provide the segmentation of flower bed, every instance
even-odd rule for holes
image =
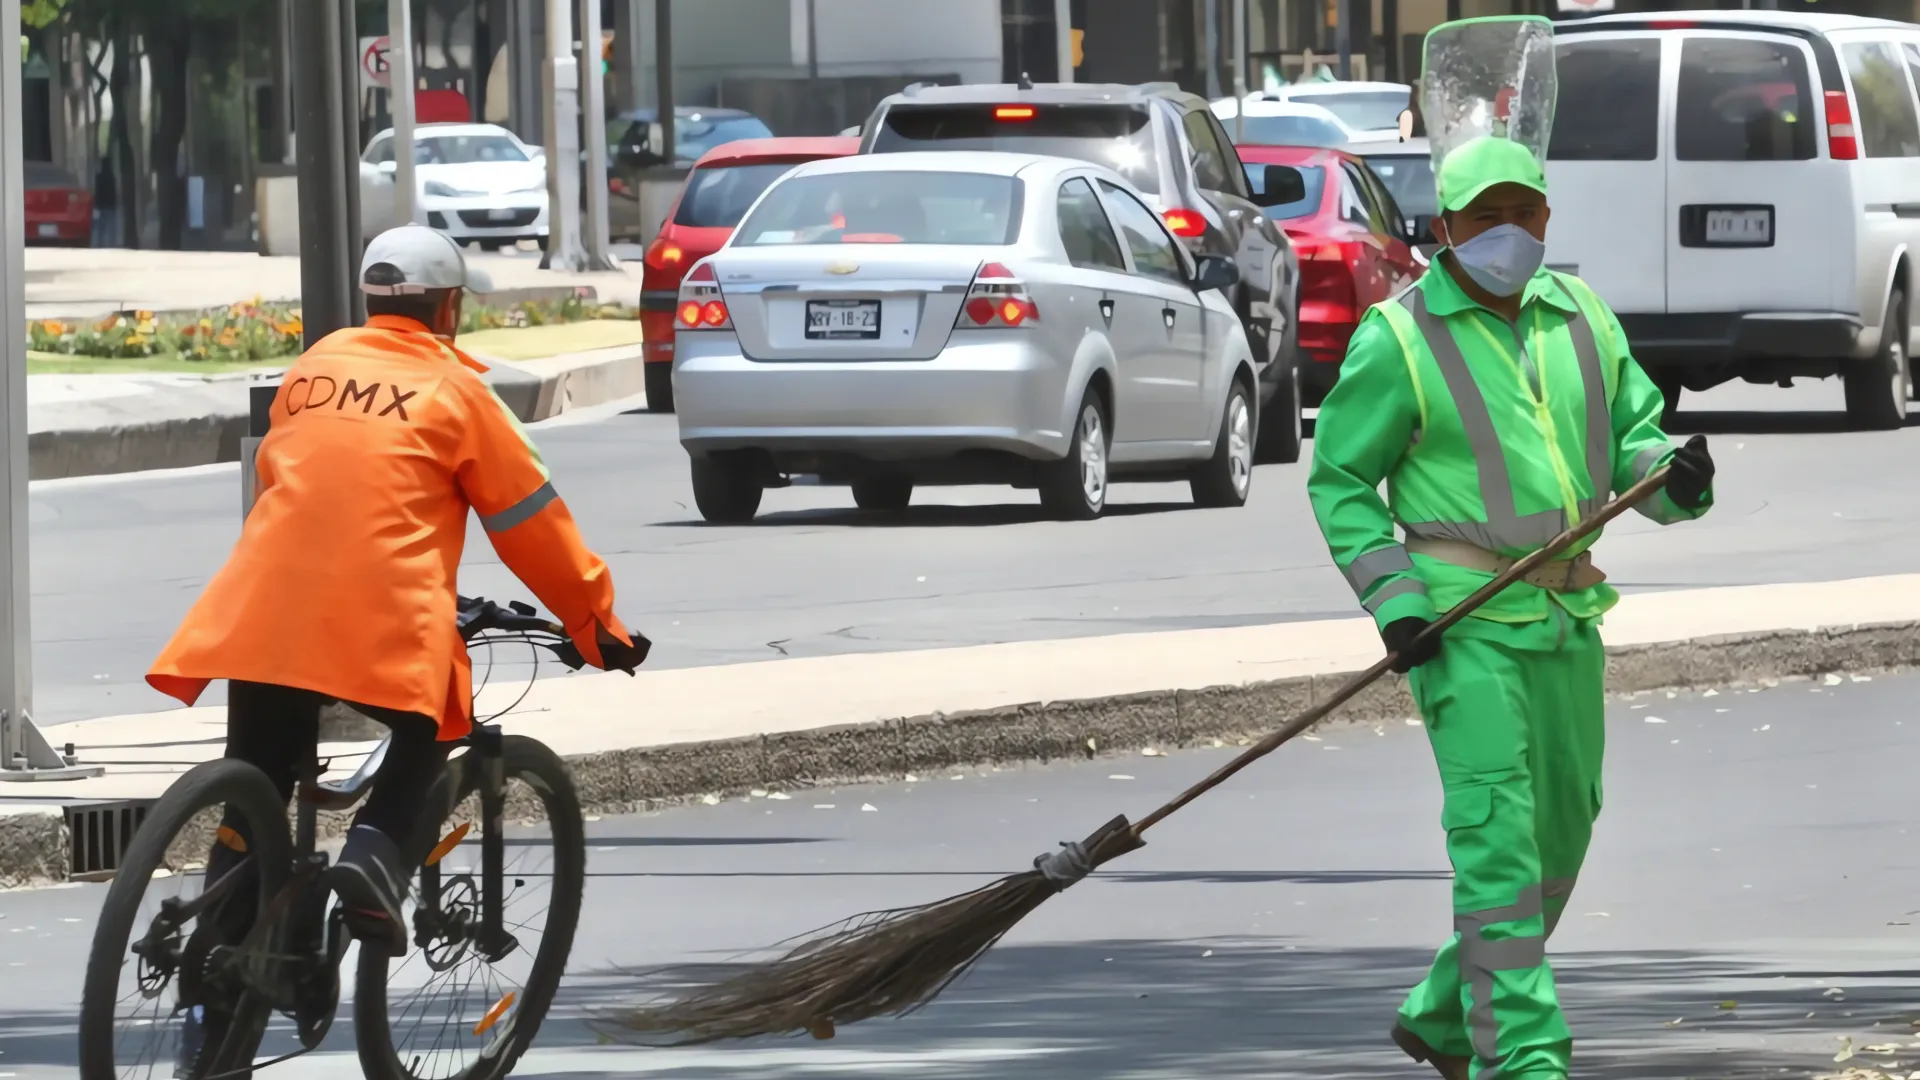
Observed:
[[[270,363],[288,361],[302,351],[303,323],[298,305],[269,303],[256,299],[186,317],[158,316],[152,312],[125,312],[96,321],[38,320],[29,323],[28,347],[31,351],[62,356],[126,359],[162,356],[227,363]],[[531,301],[500,308],[469,304],[463,311],[461,332],[549,325],[596,320],[637,320],[635,308],[575,296],[553,301]]]

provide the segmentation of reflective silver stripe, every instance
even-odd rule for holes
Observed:
[[[1583,310],[1576,302],[1574,314],[1566,323],[1581,373],[1585,402],[1587,468],[1593,492],[1603,498],[1610,494],[1612,487],[1612,455],[1614,442],[1603,371],[1595,331]]]
[[[1534,936],[1489,940],[1481,936],[1489,925],[1525,920],[1543,914],[1543,886],[1534,884],[1521,890],[1514,905],[1455,914],[1455,928],[1461,937],[1457,961],[1463,981],[1469,985],[1471,1002],[1467,1017],[1472,1046],[1481,1066],[1476,1080],[1496,1077],[1499,1058],[1498,1023],[1493,1007],[1494,971],[1531,969],[1545,962],[1545,937]]]
[[[1428,588],[1425,582],[1416,577],[1409,577],[1386,585],[1372,596],[1364,600],[1363,606],[1370,614],[1375,613],[1390,600],[1398,596],[1410,594],[1427,595]]]
[[[1411,559],[1403,546],[1397,544],[1360,555],[1347,566],[1343,572],[1355,593],[1363,597],[1369,588],[1384,577],[1413,570]]]
[[[1670,444],[1660,444],[1644,448],[1635,454],[1631,463],[1631,471],[1636,483],[1644,478],[1655,466],[1661,457],[1674,448]]]
[[[525,522],[559,497],[551,482],[546,482],[533,492],[515,504],[497,513],[481,516],[482,527],[489,533],[499,533],[507,531]]]
[[[1641,500],[1634,509],[1644,517],[1663,525],[1690,520],[1690,516],[1675,506],[1661,490]],[[1655,466],[1662,457],[1674,448],[1670,444],[1660,444],[1644,448],[1636,453],[1632,461],[1632,468],[1636,482],[1646,476]]]
[[[1577,881],[1577,877],[1565,877],[1545,880],[1542,885],[1545,926],[1545,934],[1550,936],[1564,913],[1565,905]]]

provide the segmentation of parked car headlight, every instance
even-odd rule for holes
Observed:
[[[430,180],[425,183],[423,189],[427,195],[452,198],[463,197],[469,197],[482,193],[456,188],[443,182]]]
[[[541,181],[515,189],[514,194],[521,194],[539,192],[545,191],[547,186],[545,182]]]

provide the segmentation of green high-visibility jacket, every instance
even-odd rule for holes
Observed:
[[[1335,561],[1379,627],[1408,616],[1434,619],[1491,579],[1491,575],[1407,551],[1397,534],[1464,541],[1514,558],[1532,552],[1667,461],[1674,449],[1659,426],[1663,397],[1630,354],[1624,332],[1608,307],[1579,278],[1542,269],[1528,282],[1516,324],[1471,300],[1437,260],[1415,286],[1369,310],[1352,338],[1338,379],[1318,414],[1308,486],[1309,499]],[[1576,618],[1597,618],[1617,602],[1619,594],[1605,583],[1571,593],[1554,593],[1522,582],[1478,610],[1478,617],[1508,624],[1548,619],[1555,604]],[[1711,504],[1683,511],[1662,491],[1635,508],[1662,525],[1699,517]],[[1565,557],[1591,546],[1595,535]]]

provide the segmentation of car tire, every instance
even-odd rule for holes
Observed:
[[[1902,427],[1906,424],[1909,402],[1910,359],[1907,351],[1908,315],[1906,298],[1902,289],[1896,287],[1889,296],[1883,321],[1880,348],[1872,358],[1850,365],[1843,375],[1846,410],[1853,427],[1868,430],[1890,430]]]
[[[696,506],[705,521],[715,524],[745,524],[751,522],[757,513],[764,489],[750,461],[728,455],[695,457],[691,459],[691,480]]]
[[[671,362],[645,362],[644,367],[644,390],[647,411],[654,413],[673,413],[675,409]]]
[[[1259,464],[1290,464],[1299,462],[1304,446],[1304,423],[1299,366],[1290,355],[1280,361],[1286,365],[1273,396],[1259,412],[1255,449],[1255,462]]]
[[[853,499],[858,508],[865,511],[882,512],[902,512],[909,506],[914,488],[913,478],[906,476],[884,475],[857,479],[851,482]]]
[[[479,250],[486,253],[498,253],[502,248],[505,242],[498,240],[481,240],[476,243]]]
[[[1075,414],[1075,420],[1067,454],[1059,460],[1045,463],[1041,466],[1038,485],[1042,506],[1054,517],[1065,520],[1094,520],[1103,513],[1108,495],[1110,424],[1105,406],[1097,392],[1090,386],[1084,393]]]
[[[1235,508],[1244,506],[1250,494],[1254,460],[1255,422],[1251,396],[1244,381],[1236,379],[1231,385],[1223,410],[1221,427],[1212,456],[1189,477],[1192,496],[1196,505],[1203,508]]]

